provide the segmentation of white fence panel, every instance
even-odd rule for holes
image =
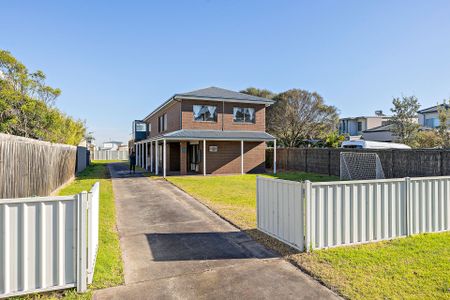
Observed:
[[[99,182],[96,182],[89,193],[88,212],[88,247],[87,260],[88,264],[87,279],[89,284],[92,283],[93,278],[96,259],[98,249],[99,235],[99,203],[100,187]]]
[[[316,249],[390,239],[406,235],[406,185],[404,179],[390,179],[384,180],[350,181],[343,182],[311,183],[311,204],[310,215],[311,220],[309,228],[311,237],[311,247]]]
[[[304,196],[301,182],[297,182],[259,177],[257,179],[257,225],[258,229],[302,251],[305,247],[304,242]]]
[[[86,278],[89,269],[93,273],[98,242],[98,191],[99,187],[97,182],[89,194],[85,192],[72,196],[36,197],[30,198],[0,199],[0,298],[31,293],[48,291],[73,287],[77,287],[79,291],[85,291],[87,282],[81,282],[79,278]],[[88,268],[85,260],[89,252],[91,260]],[[86,234],[93,240],[86,244]],[[88,218],[89,212],[90,223],[82,222]],[[89,211],[87,207],[92,207]]]
[[[107,150],[106,150],[94,150],[92,153],[92,159],[95,160],[127,160],[129,159],[129,155],[128,151]]]
[[[258,229],[300,250],[319,249],[337,246],[357,244],[390,239],[425,232],[438,232],[450,230],[450,176],[432,177],[372,180],[314,183],[307,181],[303,183],[257,177],[257,219]]]
[[[411,234],[426,232],[436,232],[450,230],[450,177],[430,177],[426,178],[410,178],[410,218],[411,222],[410,227]]]

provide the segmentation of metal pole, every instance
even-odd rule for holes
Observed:
[[[206,140],[203,140],[203,175],[206,176]]]
[[[245,141],[241,140],[241,174],[244,174],[244,142]]]
[[[166,141],[164,138],[163,143],[163,176],[165,179],[166,175]]]
[[[277,172],[277,160],[276,151],[277,147],[276,138],[274,141],[274,150],[273,165],[273,173],[276,174]]]

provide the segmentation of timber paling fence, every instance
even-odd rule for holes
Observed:
[[[76,287],[78,292],[85,292],[88,284],[92,283],[98,247],[99,217],[99,192],[100,186],[97,181],[89,192],[83,192],[70,196],[37,197],[8,199],[0,199],[0,298]]]
[[[108,150],[95,150],[91,152],[92,154],[92,159],[95,160],[127,160],[129,159],[129,155],[128,151]]]
[[[36,196],[46,196],[71,179],[75,175],[77,147],[69,145],[57,144],[21,137],[10,135],[0,133],[0,198],[10,198]]]
[[[350,181],[312,183],[308,181],[298,182],[259,177],[257,179],[257,228],[301,251],[385,240],[421,233],[446,231],[450,230],[450,175],[440,177],[432,177]]]
[[[450,150],[436,149],[358,149],[326,148],[277,148],[277,170],[287,170],[309,172],[328,175],[340,176],[340,152],[346,152],[369,153],[375,153],[379,156],[386,178],[420,177],[439,176],[446,176],[450,175]],[[266,149],[266,167],[270,169],[273,165],[273,149]]]

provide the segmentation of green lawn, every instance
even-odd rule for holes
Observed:
[[[99,248],[97,257],[93,282],[89,287],[89,292],[84,294],[77,294],[74,289],[39,295],[31,295],[22,297],[26,299],[36,298],[41,299],[56,299],[60,298],[69,299],[88,299],[92,298],[92,290],[120,285],[124,283],[123,266],[118,236],[115,223],[116,217],[112,184],[107,166],[110,161],[95,161],[76,177],[74,181],[59,191],[59,195],[72,195],[84,191],[89,191],[93,184],[98,181],[100,182],[100,207],[99,230]]]
[[[450,233],[425,234],[383,242],[347,247],[340,247],[331,249],[315,251],[311,253],[299,253],[276,240],[256,230],[256,175],[235,175],[231,176],[200,176],[168,177],[166,179],[195,197],[220,215],[245,231],[258,241],[276,250],[288,260],[321,281],[344,297],[354,299],[426,299],[445,298],[450,299]],[[337,180],[337,178],[312,174],[291,172],[278,174],[278,178],[293,180],[307,180],[316,181]]]

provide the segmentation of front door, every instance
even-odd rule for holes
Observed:
[[[190,144],[188,147],[188,156],[189,154],[188,163],[188,171],[193,172],[199,172],[200,162],[200,149],[199,144]]]

